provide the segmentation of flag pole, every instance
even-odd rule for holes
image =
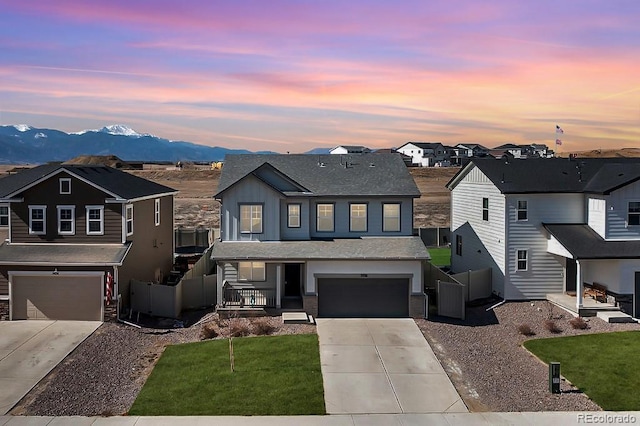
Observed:
[[[563,129],[558,125],[556,123],[555,136],[556,136],[555,141],[555,150],[557,154],[559,149],[559,148],[562,144],[561,135],[565,134],[564,133]]]

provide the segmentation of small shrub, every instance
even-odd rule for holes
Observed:
[[[544,325],[545,329],[552,333],[557,334],[562,332],[562,329],[558,326],[554,320],[545,320]]]
[[[575,329],[584,330],[588,328],[589,326],[587,322],[581,317],[575,317],[569,321],[570,325]]]
[[[270,319],[265,317],[261,317],[256,319],[253,323],[253,333],[257,335],[269,335],[273,333],[277,328],[270,320]]]
[[[251,331],[249,323],[244,319],[231,319],[229,326],[229,332],[232,337],[241,337],[248,336]]]
[[[200,336],[202,340],[211,339],[216,338],[219,334],[216,325],[212,323],[209,323],[204,325],[201,330]]]
[[[525,336],[532,336],[536,334],[528,324],[521,324],[518,328],[519,333]]]

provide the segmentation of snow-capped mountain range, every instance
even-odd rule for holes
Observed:
[[[106,126],[99,129],[68,133],[59,130],[36,128],[23,124],[16,125],[0,125],[0,163],[10,164],[29,163],[43,163],[51,161],[65,161],[80,155],[115,155],[126,161],[221,161],[226,153],[251,153],[247,150],[204,146],[189,142],[173,141],[148,134],[141,134],[127,126],[118,124]]]

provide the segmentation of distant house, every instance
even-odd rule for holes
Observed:
[[[15,320],[26,319],[103,320],[107,283],[112,284],[111,303],[120,295],[125,306],[129,303],[129,280],[161,281],[171,270],[173,262],[173,198],[177,191],[108,166],[48,164],[23,171],[0,179],[0,227],[6,231],[7,239],[0,246],[0,312],[1,316]]]
[[[604,302],[617,306],[636,317],[640,318],[640,159],[601,158],[576,160],[531,158],[505,161],[490,159],[474,159],[446,184],[451,191],[452,271],[457,272],[491,267],[493,292],[508,300],[543,299],[549,295],[563,295],[572,300],[574,312],[583,312],[585,300],[584,290],[597,284],[603,291]]]
[[[453,165],[464,165],[472,158],[484,157],[484,156],[488,155],[489,149],[479,144],[458,144],[451,148],[453,152],[451,157],[451,161]]]
[[[531,148],[529,145],[519,145],[508,143],[496,147],[491,151],[505,151],[512,155],[516,159],[522,158],[526,158],[530,152]]]
[[[420,193],[399,154],[371,154],[355,155],[348,160],[336,155],[227,155],[215,198],[221,202],[221,239],[214,243],[211,257],[217,263],[218,301],[226,307],[299,308],[315,317],[424,317],[423,266],[430,256],[420,238],[413,235],[413,199],[420,197]]]
[[[427,167],[433,167],[437,162],[448,161],[450,160],[450,155],[449,151],[442,143],[436,142],[409,142],[396,149],[396,151],[412,158],[412,164],[416,166]]]
[[[330,154],[359,154],[370,153],[371,149],[363,146],[341,145],[342,146],[337,146],[329,151]]]
[[[531,144],[530,149],[532,156],[536,157],[545,158],[549,158],[553,157],[553,151],[549,149],[547,145],[541,144]]]

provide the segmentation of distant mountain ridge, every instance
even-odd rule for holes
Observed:
[[[247,154],[252,152],[244,149],[233,149],[221,147],[210,147],[184,141],[173,141],[148,134],[141,134],[124,125],[110,125],[97,130],[87,130],[75,133],[69,133],[52,129],[36,128],[21,124],[16,125],[0,125],[0,163],[7,164],[34,163],[45,163],[51,161],[65,161],[81,155],[115,155],[125,161],[221,161],[227,153]],[[257,153],[273,153],[261,151]]]

